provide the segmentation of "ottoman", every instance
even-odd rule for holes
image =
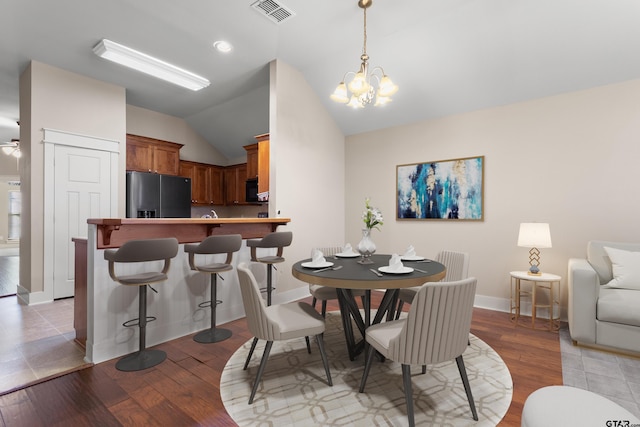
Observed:
[[[521,419],[521,427],[576,426],[628,426],[640,423],[640,419],[627,410],[611,400],[589,391],[569,386],[548,386],[537,390],[527,397],[524,406]]]

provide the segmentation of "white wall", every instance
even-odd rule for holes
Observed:
[[[127,129],[127,133],[159,139],[182,144],[184,145],[180,150],[180,159],[224,166],[228,164],[228,159],[224,156],[213,146],[193,130],[189,124],[183,119],[142,108],[130,105],[126,105]]]
[[[291,276],[291,265],[301,259],[310,257],[311,248],[344,244],[345,177],[344,137],[300,72],[280,60],[271,63],[270,128],[270,145],[271,155],[270,186],[273,191],[270,195],[269,214],[272,218],[280,210],[280,216],[292,218],[291,224],[279,228],[283,231],[290,230],[294,234],[292,246],[284,251],[286,261],[278,271],[278,292],[306,285]]]
[[[402,252],[411,243],[421,255],[432,257],[442,248],[470,252],[470,274],[477,277],[479,300],[484,305],[508,310],[509,288],[509,271],[528,269],[528,249],[516,247],[519,222],[550,222],[553,248],[542,249],[541,270],[563,275],[563,304],[566,308],[566,272],[568,257],[585,257],[587,240],[600,239],[640,242],[640,200],[636,184],[640,181],[640,79],[628,82],[449,117],[347,137],[346,142],[346,239],[358,243],[363,225],[360,219],[366,195],[382,210],[386,221],[380,232],[374,231],[373,236],[380,253]],[[484,222],[396,220],[395,201],[396,165],[449,159],[485,155]]]
[[[44,258],[53,255],[44,253],[43,243],[44,221],[44,181],[43,176],[44,164],[43,129],[47,128],[116,141],[120,142],[124,150],[125,136],[125,89],[38,62],[32,61],[20,76],[20,134],[22,157],[20,161],[20,172],[22,199],[20,258],[20,286],[29,292],[42,292],[45,286],[43,274]],[[126,155],[121,155],[119,161],[119,168],[123,174],[118,186],[120,197],[121,212],[124,217],[125,180],[124,176]],[[45,285],[52,286],[52,282]]]

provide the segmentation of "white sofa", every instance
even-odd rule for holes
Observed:
[[[571,337],[577,344],[598,345],[634,352],[640,352],[640,244],[600,241],[589,241],[587,249],[587,259],[570,258],[568,265],[568,318]]]

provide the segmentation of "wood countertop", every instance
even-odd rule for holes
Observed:
[[[276,230],[278,226],[289,224],[291,218],[140,218],[89,218],[86,223],[97,226],[97,249],[120,247],[123,243],[129,240],[169,237],[176,237],[180,243],[196,243],[211,235],[241,234],[243,239],[260,238],[267,234]]]

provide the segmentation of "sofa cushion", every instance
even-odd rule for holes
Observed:
[[[640,251],[640,243],[625,243],[609,241],[602,241],[594,240],[588,242],[587,249],[587,258],[590,264],[599,275],[601,284],[605,284],[612,280],[613,276],[610,259],[604,248],[605,246],[607,247],[631,251]]]
[[[634,326],[640,326],[640,310],[637,309],[640,307],[640,291],[627,289],[605,288],[600,288],[600,294],[597,303],[597,311],[596,316],[599,321],[610,322]]]
[[[635,252],[612,248],[605,246],[604,248],[611,261],[612,267],[613,279],[605,285],[609,287],[640,290],[640,252]]]

